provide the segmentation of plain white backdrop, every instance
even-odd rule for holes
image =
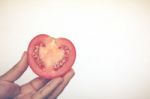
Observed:
[[[75,63],[73,67],[76,73],[75,76],[67,87],[58,99],[150,99],[150,0],[0,0],[0,69],[0,74],[2,74],[11,68],[20,58],[23,51],[27,50],[28,45],[31,39],[36,35],[41,33],[45,33],[55,37],[64,37],[68,38],[75,44],[77,51],[77,58]],[[20,85],[27,82],[36,77],[36,76],[29,68],[17,82]]]

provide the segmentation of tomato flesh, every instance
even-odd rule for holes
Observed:
[[[58,39],[49,36],[45,34],[41,34],[32,39],[29,45],[28,50],[28,61],[29,65],[34,72],[40,76],[46,78],[52,78],[64,75],[68,70],[70,70],[75,60],[76,54],[75,48],[73,44],[70,40],[63,38],[56,38]]]

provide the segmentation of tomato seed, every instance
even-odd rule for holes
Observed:
[[[64,63],[67,61],[64,59],[61,61]]]
[[[60,60],[59,65],[62,66],[63,64],[62,60],[61,62]]]

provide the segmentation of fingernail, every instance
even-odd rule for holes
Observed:
[[[26,51],[24,51],[21,57],[22,60],[26,54]]]
[[[72,76],[76,75],[75,74],[74,70],[70,70],[68,74],[68,75]]]

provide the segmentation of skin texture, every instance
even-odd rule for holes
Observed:
[[[25,84],[20,86],[14,82],[24,73],[28,66],[27,60],[27,56],[26,52],[24,52],[20,61],[11,69],[7,72],[1,76],[0,77],[0,99],[57,99],[57,98],[61,92],[62,92],[69,82],[74,75],[74,71],[72,70],[71,70],[68,72],[62,77],[58,77],[50,80],[38,77]]]

